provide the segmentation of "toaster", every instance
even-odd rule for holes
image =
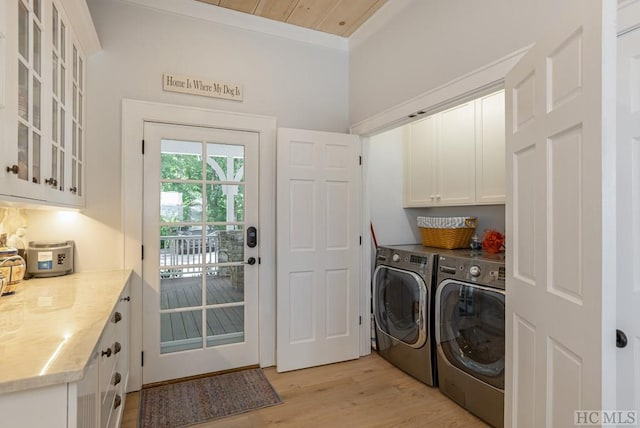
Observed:
[[[48,277],[59,276],[73,273],[74,269],[74,241],[30,241],[26,251],[27,265],[27,275],[30,277]]]

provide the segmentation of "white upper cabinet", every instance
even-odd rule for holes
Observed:
[[[505,203],[505,109],[504,90],[476,100],[476,176],[475,180],[476,192],[476,203],[481,204]]]
[[[500,91],[457,106],[413,123],[406,125],[404,135],[404,187],[403,191],[404,207],[421,207],[487,204],[505,203],[504,91]]]
[[[0,167],[0,200],[51,205],[83,207],[85,199],[84,173],[85,115],[85,45],[94,51],[97,39],[84,0],[71,0],[60,2],[49,0],[7,0],[1,3],[6,8],[0,19],[0,69],[4,78],[0,86],[0,151],[3,155]],[[76,23],[69,16],[76,16]],[[78,34],[89,40],[83,41]]]

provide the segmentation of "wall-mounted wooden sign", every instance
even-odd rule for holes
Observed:
[[[243,86],[238,84],[218,81],[190,76],[185,76],[163,73],[163,90],[167,91],[225,99],[239,101],[243,101]]]

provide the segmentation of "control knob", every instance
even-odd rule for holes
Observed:
[[[471,276],[475,278],[476,277],[480,276],[481,272],[481,271],[480,267],[476,265],[472,265],[469,269],[469,272]]]
[[[396,254],[393,254],[392,258],[393,262],[399,262],[401,258],[399,254],[395,253]]]

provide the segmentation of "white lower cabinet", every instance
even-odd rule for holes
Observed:
[[[129,370],[129,285],[122,293],[96,346],[85,369],[84,377],[80,381],[27,390],[4,395],[0,403],[0,426],[15,427],[80,428],[93,428],[118,427],[122,418]]]

